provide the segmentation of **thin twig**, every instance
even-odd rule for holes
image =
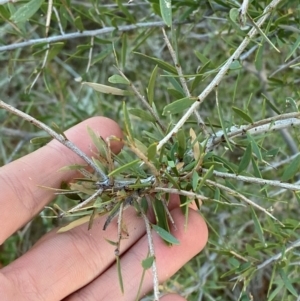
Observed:
[[[154,300],[157,301],[159,300],[159,294],[160,296],[159,289],[159,285],[157,269],[155,257],[155,253],[153,239],[152,235],[151,226],[150,222],[140,205],[139,205],[140,203],[141,202],[137,201],[138,204],[140,208],[141,214],[145,224],[148,241],[149,253],[151,257],[153,257],[152,269],[153,277],[153,284],[154,296]]]
[[[99,188],[101,189],[98,189],[95,193],[85,200],[72,208],[71,209],[66,212],[68,213],[72,213],[83,207],[92,201],[97,197],[102,194],[103,190],[103,188]]]
[[[116,67],[118,71],[123,78],[127,80],[130,86],[136,95],[141,101],[142,103],[150,113],[155,119],[157,123],[164,132],[166,131],[166,129],[159,117],[155,111],[150,105],[148,101],[146,100],[145,96],[141,95],[137,88],[135,86],[126,76],[118,67]]]
[[[57,7],[53,7],[53,10],[56,16],[57,21],[60,31],[61,35],[65,35],[61,22],[59,14],[56,8]]]
[[[214,89],[218,86],[227,73],[232,63],[233,62],[239,59],[240,56],[244,50],[257,33],[257,28],[260,28],[269,16],[272,11],[281,0],[273,0],[265,9],[261,18],[257,22],[256,27],[252,27],[252,28],[239,46],[230,58],[226,62],[219,71],[218,73],[208,86],[204,89],[202,93],[198,96],[197,100],[187,111],[173,128],[159,143],[156,150],[160,150],[164,144],[166,144],[173,135],[178,132],[178,131],[185,123],[190,116],[212,91]]]
[[[91,37],[90,48],[89,53],[88,62],[86,70],[86,72],[87,74],[91,65],[93,51],[94,45],[94,36]]]
[[[289,113],[275,116],[252,123],[253,124],[238,126],[240,127],[234,126],[228,129],[227,133],[227,137],[230,138],[241,136],[247,133],[254,135],[265,133],[271,131],[279,130],[287,128],[293,126],[300,126],[300,112],[292,112],[294,113]],[[219,144],[224,141],[224,134],[223,130],[219,131],[209,139],[206,144],[206,152],[210,151]]]
[[[220,178],[227,178],[254,184],[263,185],[267,185],[275,187],[278,187],[291,190],[296,191],[300,190],[300,185],[285,183],[275,180],[267,180],[267,179],[251,177],[233,174],[224,172],[214,171],[213,170],[213,175]],[[203,172],[207,172],[209,170],[204,168],[202,170]]]
[[[241,200],[254,207],[258,209],[266,214],[276,221],[282,226],[285,226],[280,221],[264,208],[260,206],[246,197],[242,194],[237,191],[232,189],[228,187],[211,180],[208,180],[207,178],[206,183],[225,191],[232,195],[234,195],[241,199]]]
[[[246,23],[247,17],[246,17],[249,4],[249,0],[243,0],[243,2],[240,8],[239,13],[239,17],[238,17],[240,25],[243,27],[247,24]]]
[[[162,28],[163,35],[170,54],[174,63],[176,69],[179,76],[179,79],[181,83],[181,85],[185,93],[185,96],[191,98],[191,94],[187,85],[187,83],[182,70],[181,65],[180,65],[176,54],[169,40],[164,28]],[[202,118],[197,110],[193,112],[197,120],[197,124],[201,127],[205,135],[207,136],[209,135],[204,122]]]
[[[48,3],[47,14],[46,18],[45,31],[45,35],[47,38],[49,31],[49,30],[51,19],[53,4],[53,0],[49,0]]]
[[[75,153],[86,162],[89,166],[93,168],[95,172],[97,172],[100,177],[101,175],[101,177],[103,181],[107,181],[107,177],[105,173],[84,153],[75,145],[72,142],[62,135],[57,133],[49,127],[48,126],[29,115],[23,112],[0,100],[0,107],[24,119],[33,124],[39,128],[43,129],[46,132],[52,137],[68,148]]]
[[[31,90],[40,76],[43,70],[46,65],[48,58],[50,47],[49,43],[48,45],[47,43],[46,50],[43,62],[41,67],[39,71],[33,81],[31,85],[30,84],[29,92],[29,94]]]
[[[149,28],[162,27],[166,24],[162,21],[157,22],[152,22],[138,23],[130,25],[126,25],[115,27],[107,27],[99,29],[82,31],[83,32],[78,32],[70,33],[62,35],[43,38],[33,39],[18,43],[6,45],[0,47],[0,52],[17,49],[27,47],[38,44],[49,43],[53,43],[55,42],[71,40],[80,38],[96,36],[103,35],[115,31],[124,32],[133,30],[141,28]],[[173,23],[176,24],[178,23]]]
[[[257,271],[258,270],[262,269],[274,261],[276,261],[283,257],[286,254],[292,250],[297,247],[300,247],[300,238],[292,243],[285,249],[282,250],[284,250],[284,254],[282,251],[268,259],[262,263],[256,266]]]
[[[181,195],[186,196],[193,199],[197,199],[201,201],[211,201],[219,203],[225,205],[234,206],[238,206],[245,207],[245,205],[236,203],[236,204],[224,202],[201,195],[191,191],[179,190],[176,188],[160,187],[156,187],[155,186],[154,191],[159,192],[163,192],[173,194]]]

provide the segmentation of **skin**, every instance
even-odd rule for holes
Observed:
[[[111,222],[106,231],[102,230],[106,217],[97,218],[94,222],[92,229],[88,232],[86,223],[67,232],[57,234],[57,228],[43,236],[26,254],[0,270],[0,283],[1,301],[56,301],[63,300],[68,301],[135,300],[137,289],[142,273],[141,261],[146,258],[148,250],[148,244],[143,220],[138,216],[133,208],[129,208],[124,213],[123,219],[128,229],[129,237],[121,241],[121,265],[125,291],[123,296],[120,290],[115,262],[114,249],[105,239],[115,240],[117,236],[117,228],[116,221]],[[42,210],[53,198],[53,192],[38,186],[59,187],[61,181],[70,181],[74,176],[74,172],[59,172],[58,170],[66,165],[83,163],[78,156],[56,141],[51,141],[49,144],[34,152],[5,166],[0,168],[0,185],[1,189],[0,208],[0,221],[3,225],[0,229],[0,244]],[[158,269],[159,281],[163,282],[175,273],[183,265],[203,249],[207,241],[208,233],[206,224],[196,211],[190,209],[188,228],[184,230],[184,217],[178,207],[178,198],[173,196],[169,207],[177,227],[172,234],[180,241],[180,245],[169,247],[154,232],[153,235]],[[66,132],[66,136],[88,155],[92,155],[93,147],[86,130],[87,126],[91,127],[95,132],[105,138],[111,135],[122,137],[122,133],[118,125],[112,120],[102,117],[94,117],[77,125]],[[150,268],[146,273],[143,285],[142,295],[152,290],[152,276]],[[166,295],[161,298],[162,301],[183,301],[182,297],[175,295]],[[115,154],[121,150],[122,144],[114,142],[111,147]]]

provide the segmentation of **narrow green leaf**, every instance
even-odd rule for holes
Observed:
[[[285,286],[290,293],[296,297],[299,297],[299,295],[293,286],[290,280],[287,275],[284,271],[284,270],[280,268],[279,271],[279,273],[285,285]]]
[[[273,103],[266,95],[262,93],[262,95],[265,99],[267,103],[273,111],[277,113],[277,114],[281,114],[280,110],[278,110],[278,109]]]
[[[162,238],[167,242],[168,242],[172,244],[178,245],[180,244],[178,240],[170,233],[168,232],[164,229],[156,225],[152,225],[153,230]]]
[[[174,67],[170,64],[162,60],[145,55],[141,53],[136,52],[134,53],[140,56],[146,60],[152,63],[154,63],[160,68],[166,71],[177,75],[177,71],[175,67]]]
[[[189,97],[184,97],[184,98],[177,100],[165,106],[162,114],[165,115],[172,114],[181,113],[186,109],[190,107],[195,101],[196,100]]]
[[[107,94],[118,95],[120,96],[127,95],[127,91],[123,90],[113,87],[101,84],[90,82],[83,82],[80,84],[85,85],[86,85],[94,89],[95,91]]]
[[[158,65],[156,65],[152,72],[148,85],[147,91],[148,99],[150,105],[151,107],[154,99],[154,90],[156,78],[157,77]]]
[[[129,113],[138,117],[144,121],[156,122],[155,121],[155,119],[151,114],[144,110],[136,108],[130,108],[132,109],[128,109]]]
[[[56,123],[52,122],[52,126],[51,126],[54,131],[62,136],[67,140],[68,140],[68,139],[64,133],[64,132]]]
[[[124,31],[124,33],[122,33],[122,47],[121,58],[122,68],[125,69],[127,53],[127,35]]]
[[[219,117],[219,118],[223,132],[224,137],[228,147],[232,152],[232,148],[229,140],[227,134],[227,129],[224,122],[223,111],[222,112],[221,108],[219,104],[219,101],[217,101],[217,109]]]
[[[300,155],[299,155],[293,159],[285,168],[282,176],[281,181],[285,181],[289,180],[293,177],[294,177],[297,172],[299,172],[300,162]]]
[[[253,207],[251,205],[250,207],[252,215],[252,219],[254,223],[255,230],[258,235],[259,238],[263,244],[265,244],[264,233],[263,234],[263,229],[259,220]]]
[[[240,163],[239,166],[238,170],[238,174],[239,174],[247,168],[251,160],[252,156],[252,145],[253,144],[249,143],[244,153]]]
[[[252,145],[252,149],[258,160],[261,161],[263,160],[261,152],[259,147],[254,138],[247,132],[246,134],[249,141]]]
[[[125,126],[127,135],[128,135],[129,141],[130,139],[133,143],[134,142],[134,138],[131,124],[131,119],[130,119],[126,104],[127,103],[123,102],[123,110]]]
[[[103,139],[99,136],[97,136],[95,132],[89,127],[87,127],[87,130],[90,137],[92,141],[99,153],[102,157],[107,158],[108,154],[107,145]]]
[[[32,138],[30,141],[30,143],[32,143],[34,145],[38,145],[45,144],[52,140],[52,138],[50,137],[34,137],[36,138]]]
[[[146,270],[150,268],[151,268],[152,265],[154,261],[154,256],[149,256],[151,257],[148,257],[142,261],[142,267]]]
[[[194,52],[195,54],[202,64],[207,65],[205,64],[210,63],[210,60],[205,56],[201,53],[196,50]]]
[[[197,188],[197,190],[201,189],[207,179],[208,179],[212,176],[214,169],[214,165],[212,165],[209,169],[204,175],[199,184]]]
[[[157,149],[157,144],[159,143],[155,142],[153,143],[148,147],[147,152],[147,156],[149,161],[151,161],[156,157]]]
[[[173,185],[174,187],[180,190],[180,187],[177,181],[177,180],[174,179],[168,172],[164,171],[164,174]]]
[[[108,177],[113,176],[114,176],[123,172],[124,171],[129,169],[130,168],[131,168],[136,165],[140,162],[141,162],[140,159],[135,159],[137,160],[134,160],[115,169],[110,173],[109,172]]]
[[[178,158],[182,159],[186,150],[186,140],[185,131],[182,129],[178,131],[176,135],[178,144]]]
[[[85,30],[84,26],[82,22],[82,20],[80,16],[77,16],[74,21],[75,27],[81,32]]]
[[[122,294],[124,293],[124,286],[123,281],[121,268],[120,257],[118,256],[116,256],[116,261],[118,274],[118,278],[120,287]]]
[[[115,74],[110,77],[108,79],[109,82],[115,84],[124,84],[129,85],[130,83],[129,81],[120,75],[116,74]]]
[[[232,21],[236,24],[239,25],[238,19],[239,15],[239,9],[235,8],[232,8],[229,13],[229,16]]]
[[[299,49],[300,43],[300,36],[299,34],[298,38],[292,47],[285,60],[285,62],[292,56],[297,49]]]
[[[248,17],[251,23],[262,36],[266,42],[268,42],[271,46],[273,48],[279,53],[280,53],[280,51],[271,41],[261,29],[260,27],[256,25],[256,24],[253,20],[249,14],[247,14]]]
[[[207,70],[209,65],[210,65],[211,61],[207,60],[209,61],[205,62],[203,66],[199,69],[197,73],[199,73],[195,76],[195,80],[194,78],[191,89],[191,93],[196,87],[198,87],[200,83],[203,79],[203,75],[206,70]]]
[[[252,119],[247,113],[240,109],[236,107],[232,107],[233,111],[244,120],[250,123],[253,123],[253,120]]]
[[[159,0],[161,14],[162,16],[162,18],[168,27],[171,27],[172,23],[172,4],[171,0]]]
[[[18,10],[11,16],[10,20],[17,23],[26,21],[32,17],[38,10],[41,6],[43,4],[44,0],[31,0],[18,8]]]
[[[192,176],[192,185],[193,191],[196,191],[198,184],[199,180],[199,176],[197,172],[194,170]]]

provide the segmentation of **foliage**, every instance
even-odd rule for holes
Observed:
[[[299,4],[295,1],[204,1],[157,1],[124,3],[118,0],[112,3],[101,3],[97,1],[53,1],[53,6],[40,0],[14,2],[2,1],[0,7],[0,58],[3,69],[0,80],[0,99],[48,125],[57,124],[56,129],[65,129],[93,115],[105,115],[121,122],[125,135],[125,149],[117,156],[113,156],[107,147],[108,141],[99,140],[90,129],[89,133],[100,154],[94,164],[108,177],[96,176],[81,170],[85,178],[62,189],[73,190],[73,197],[86,198],[93,195],[92,201],[72,208],[62,207],[61,195],[55,203],[64,216],[87,214],[91,226],[95,215],[108,213],[108,222],[128,205],[135,204],[139,211],[142,198],[150,200],[157,215],[158,225],[155,229],[168,243],[177,243],[169,233],[167,203],[169,193],[180,193],[183,208],[195,200],[211,230],[208,247],[164,286],[166,290],[178,290],[190,300],[241,300],[277,300],[296,300],[300,291],[298,260],[296,249],[299,245],[299,166],[298,127],[300,123],[298,78],[294,75],[299,71]],[[27,144],[29,140],[40,135],[30,123],[1,110],[0,119],[2,126],[0,133],[1,164],[5,164],[39,146]],[[18,240],[21,241],[25,233],[21,231],[4,244],[1,260],[8,263],[6,258],[13,248],[18,257]],[[45,231],[57,222],[39,218],[30,225],[43,225]],[[28,235],[25,241],[29,248],[35,239]],[[112,195],[110,190],[117,182],[119,189]],[[151,265],[154,257],[150,252]]]

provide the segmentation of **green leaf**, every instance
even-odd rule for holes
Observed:
[[[154,256],[149,256],[151,257],[148,257],[142,261],[142,267],[146,270],[150,268],[151,268],[152,265],[154,261]]]
[[[249,141],[252,145],[252,149],[258,160],[261,161],[263,160],[262,155],[260,149],[258,145],[251,135],[247,132],[246,134]]]
[[[32,138],[30,141],[30,143],[32,143],[34,145],[38,145],[45,144],[52,140],[52,138],[50,137],[34,137],[36,138]]]
[[[74,21],[75,27],[81,32],[85,30],[84,26],[82,22],[82,20],[80,16],[77,16]]]
[[[147,91],[148,99],[150,105],[151,107],[154,99],[154,92],[155,82],[157,75],[158,65],[156,65],[152,72],[148,85]]]
[[[290,58],[299,47],[300,43],[300,36],[299,34],[298,38],[292,47],[291,50],[287,56],[285,60],[285,62]]]
[[[32,0],[19,7],[18,10],[11,16],[10,20],[17,23],[26,21],[32,17],[38,10],[41,6],[43,4],[44,0]]]
[[[282,176],[281,181],[286,181],[290,179],[295,176],[295,174],[299,171],[300,163],[300,155],[299,155],[293,159],[285,168]]]
[[[192,176],[192,185],[193,191],[196,191],[198,184],[199,180],[199,176],[197,172],[194,170]]]
[[[252,219],[254,223],[256,233],[258,234],[259,238],[264,245],[265,243],[264,235],[263,233],[263,229],[259,220],[257,216],[253,207],[251,205],[250,207],[252,215]]]
[[[224,122],[223,110],[221,110],[221,108],[219,104],[219,102],[217,99],[217,109],[219,118],[223,132],[225,140],[229,149],[232,151],[232,148],[229,140],[227,134],[227,129]]]
[[[244,153],[240,163],[239,166],[238,170],[238,174],[239,174],[247,168],[251,160],[252,156],[252,145],[253,144],[249,143]]]
[[[125,92],[128,92],[124,90],[123,90],[113,87],[101,84],[90,82],[83,82],[80,84],[85,85],[86,85],[94,89],[95,91],[107,94],[117,95],[122,96],[129,94]]]
[[[207,179],[209,179],[212,175],[215,167],[213,164],[209,169],[203,176],[203,177],[200,182],[197,188],[197,190],[201,189]]]
[[[140,159],[135,159],[137,160],[134,160],[115,169],[110,173],[109,172],[108,177],[113,176],[114,176],[123,172],[124,171],[129,169],[130,168],[131,168],[136,165],[140,162]]]
[[[116,256],[116,261],[118,274],[118,278],[120,287],[122,294],[124,293],[124,286],[123,282],[122,273],[120,261],[120,257],[118,256]]]
[[[186,140],[185,131],[181,129],[181,130],[178,131],[176,135],[178,144],[178,158],[182,159],[186,150]]]
[[[159,143],[155,142],[153,143],[148,147],[147,152],[147,156],[149,161],[151,161],[156,157],[157,151],[157,144]]]
[[[239,116],[246,121],[250,123],[253,123],[253,120],[252,119],[247,113],[240,109],[236,107],[232,107],[233,111]]]
[[[124,84],[129,85],[130,83],[129,81],[120,75],[116,74],[115,74],[110,77],[108,79],[109,82],[115,84]]]
[[[125,69],[127,53],[127,35],[126,33],[122,33],[122,45],[121,58],[122,68]]]
[[[54,131],[62,136],[67,140],[68,140],[68,139],[64,133],[64,131],[55,123],[53,121],[51,126]]]
[[[178,245],[180,244],[178,240],[170,233],[168,232],[164,229],[156,225],[152,225],[153,230],[162,238],[166,241],[172,244]]]
[[[232,21],[237,24],[239,24],[238,20],[239,14],[239,9],[235,8],[232,8],[229,13],[229,16]]]
[[[155,122],[155,118],[148,112],[144,110],[136,108],[130,108],[132,109],[128,109],[129,113],[138,117],[144,121],[146,121]]]
[[[195,54],[202,64],[207,65],[205,64],[210,63],[210,60],[205,56],[201,53],[196,50],[194,52]]]
[[[279,273],[288,291],[296,297],[299,297],[299,295],[293,286],[290,280],[287,275],[283,269],[279,268]]]
[[[177,71],[175,67],[174,67],[170,64],[159,59],[148,56],[141,53],[136,52],[134,53],[142,57],[148,61],[152,63],[154,63],[160,68],[166,71],[177,75]]]
[[[161,11],[162,18],[168,27],[171,27],[172,23],[172,1],[170,0],[159,0],[160,8],[160,13]]]
[[[177,100],[165,106],[162,114],[166,116],[166,115],[170,114],[183,113],[183,111],[191,106],[195,101],[196,100],[189,97],[184,97],[184,98]]]
[[[107,145],[103,139],[99,136],[89,127],[87,127],[87,130],[90,137],[92,141],[99,153],[102,157],[107,158],[108,154]]]

